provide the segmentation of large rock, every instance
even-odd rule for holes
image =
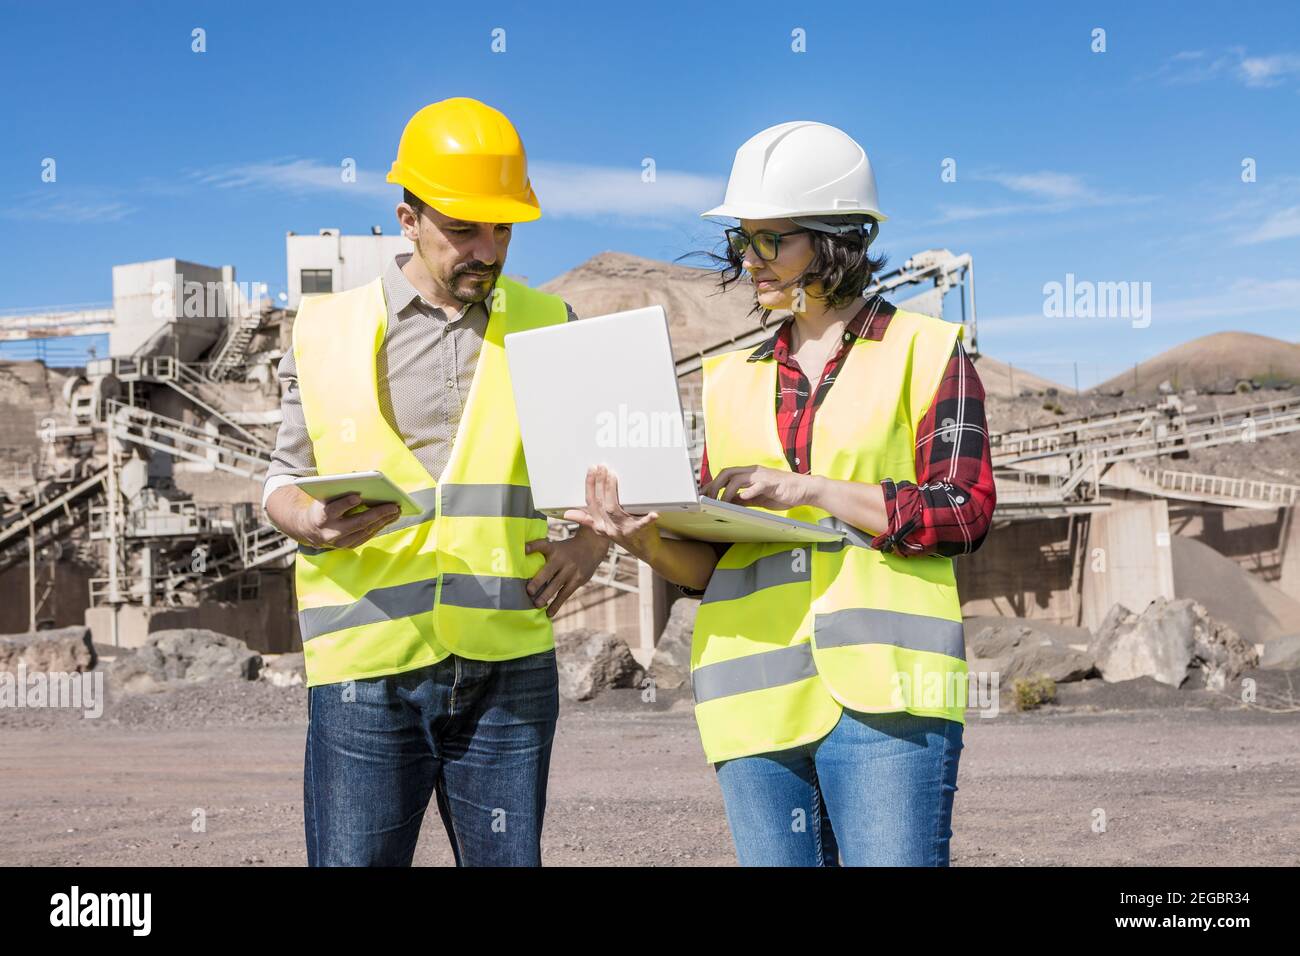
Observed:
[[[1259,666],[1258,652],[1231,628],[1211,618],[1202,605],[1190,599],[1170,600],[1157,597],[1139,616],[1118,603],[1107,614],[1088,648],[1106,682],[1117,682],[1147,676],[1173,687],[1181,687],[1194,671],[1203,671],[1207,689],[1222,690],[1229,681],[1237,679],[1244,671]]]
[[[1044,675],[1058,683],[1083,680],[1097,675],[1093,659],[1087,654],[1055,642],[1049,634],[1022,622],[985,626],[968,640],[968,666],[971,671],[998,671],[1000,681]]]
[[[567,698],[580,701],[592,699],[602,691],[611,688],[638,687],[645,674],[644,670],[636,661],[626,643],[609,633],[590,628],[579,628],[555,636],[560,693]]]
[[[0,636],[0,671],[15,673],[21,661],[28,672],[67,673],[88,671],[95,666],[97,659],[89,627],[78,625],[63,628]]]
[[[266,661],[261,673],[261,678],[278,687],[287,687],[305,684],[306,679],[304,654],[300,652],[271,655]]]
[[[173,681],[205,681],[215,679],[257,679],[263,659],[240,639],[202,628],[180,628],[159,631],[151,635],[145,643],[133,652],[122,656],[111,666],[110,673],[116,683],[128,692],[148,692]]]
[[[649,673],[657,688],[676,689],[689,681],[690,672],[692,636],[700,599],[682,597],[673,602],[668,619],[657,643],[651,663]]]
[[[1295,669],[1300,668],[1300,634],[1282,636],[1265,644],[1260,667],[1271,669]]]

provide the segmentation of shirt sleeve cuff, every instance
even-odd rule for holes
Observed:
[[[294,483],[295,476],[291,475],[274,475],[266,479],[262,496],[262,509],[265,512],[267,502],[271,494],[277,489],[286,485]]]
[[[911,521],[908,533],[920,524],[920,514],[923,504],[919,490],[915,484],[908,481],[898,482],[885,478],[881,482],[888,522],[885,532],[872,539],[871,546],[882,551],[888,549],[901,557],[917,553],[901,546],[907,539],[907,532],[899,536],[899,530]]]

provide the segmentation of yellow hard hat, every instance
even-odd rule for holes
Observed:
[[[469,221],[502,223],[532,221],[541,217],[540,207],[527,175],[527,156],[515,128],[502,113],[472,98],[456,97],[433,103],[419,110],[405,126],[387,182],[399,184],[445,215]]]

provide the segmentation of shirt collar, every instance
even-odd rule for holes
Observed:
[[[872,339],[873,322],[879,316],[892,314],[895,308],[880,295],[873,295],[865,301],[863,308],[847,323],[845,330],[846,339],[851,335],[858,339]],[[789,351],[791,334],[793,325],[793,316],[790,316],[765,340],[747,357],[747,361],[753,362],[775,356],[779,362],[784,360]]]
[[[413,286],[402,271],[402,267],[411,257],[413,253],[401,253],[390,259],[384,271],[383,280],[384,287],[392,314],[399,317],[410,314],[409,310],[415,308],[422,312],[453,321],[464,318],[474,306],[482,303],[471,303],[466,305],[456,314],[448,318],[447,310],[427,302]]]

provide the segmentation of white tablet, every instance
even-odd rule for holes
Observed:
[[[380,471],[366,471],[353,473],[295,478],[293,484],[317,500],[327,501],[346,494],[355,493],[361,495],[361,505],[371,507],[381,504],[395,503],[400,506],[402,516],[419,515],[423,510],[417,502]]]

